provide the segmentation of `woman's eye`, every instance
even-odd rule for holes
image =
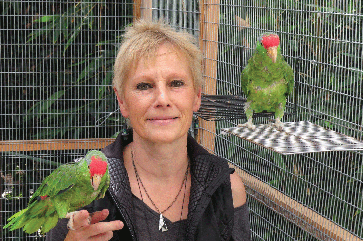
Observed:
[[[138,90],[145,90],[149,89],[153,87],[151,84],[147,83],[138,83],[136,87]]]
[[[184,85],[184,82],[181,80],[173,80],[170,85],[173,87],[180,87]]]

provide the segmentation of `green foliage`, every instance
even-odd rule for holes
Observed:
[[[78,1],[73,3],[49,3],[42,5],[35,3],[23,3],[15,2],[3,3],[3,13],[14,16],[14,23],[21,21],[21,25],[28,26],[28,31],[18,31],[22,35],[17,34],[18,25],[9,26],[2,23],[2,29],[14,29],[14,34],[5,32],[1,34],[10,34],[13,40],[7,40],[15,44],[13,48],[5,51],[5,57],[12,58],[20,60],[14,66],[14,74],[9,75],[10,79],[8,83],[1,83],[12,92],[3,94],[21,102],[16,107],[15,102],[7,102],[6,110],[14,116],[1,116],[2,122],[14,129],[2,130],[2,139],[8,140],[15,139],[23,139],[24,134],[29,139],[49,139],[68,138],[73,139],[95,137],[109,137],[118,131],[117,126],[123,121],[121,116],[118,112],[117,103],[112,89],[113,65],[124,26],[128,25],[132,19],[132,4],[122,3],[113,4],[102,1]],[[34,14],[32,20],[23,16],[25,10],[27,14]],[[98,128],[102,125],[103,132],[99,132]],[[24,53],[31,57],[23,59]],[[23,49],[15,47],[24,45]],[[121,12],[127,15],[122,16]]]

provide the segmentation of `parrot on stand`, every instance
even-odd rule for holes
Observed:
[[[280,51],[280,40],[278,35],[273,33],[264,33],[259,39],[253,56],[249,59],[247,65],[242,72],[241,77],[241,86],[243,91],[247,97],[247,101],[245,105],[245,111],[247,118],[247,122],[243,124],[239,124],[238,127],[247,127],[252,130],[256,128],[252,121],[253,113],[260,113],[264,111],[275,113],[275,121],[274,126],[279,130],[283,130],[283,123],[280,121],[283,116],[287,97],[292,91],[294,87],[294,81],[293,70],[283,58]]]
[[[106,156],[100,151],[96,150],[92,150],[87,153],[85,157],[76,162],[62,165],[45,178],[40,186],[32,196],[29,202],[28,207],[16,213],[8,219],[8,223],[3,228],[10,228],[10,231],[21,228],[28,234],[36,232],[40,229],[40,233],[44,234],[51,230],[57,223],[59,218],[69,218],[68,228],[73,230],[73,218],[78,209],[89,204],[93,201],[104,197],[105,193],[109,186],[110,180],[108,170],[108,165]]]

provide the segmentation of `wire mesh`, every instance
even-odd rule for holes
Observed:
[[[116,135],[121,121],[110,84],[112,73],[112,64],[123,27],[132,21],[132,1],[80,1],[76,2],[44,1],[1,1],[0,6],[1,45],[0,68],[1,95],[0,131],[1,141],[16,140],[106,138]],[[142,11],[150,11],[153,19],[166,18],[174,27],[185,29],[197,37],[201,35],[200,23],[208,26],[201,37],[204,44],[216,44],[216,51],[205,49],[206,56],[205,61],[216,67],[206,70],[204,93],[222,95],[244,96],[240,87],[240,74],[253,52],[257,38],[262,32],[273,31],[280,35],[282,53],[295,72],[295,92],[288,99],[288,104],[294,107],[294,112],[282,120],[291,122],[308,121],[362,141],[363,134],[363,101],[362,97],[363,69],[363,6],[360,0],[333,1],[323,0],[284,1],[232,0],[195,1],[179,0],[153,0],[142,6]],[[363,239],[363,153],[358,151],[302,154],[290,156],[284,156],[238,138],[220,135],[221,128],[234,126],[246,120],[232,118],[215,123],[216,130],[203,129],[213,135],[213,151],[218,155],[226,158],[256,179],[336,224],[349,233]],[[9,216],[25,206],[32,192],[46,175],[58,165],[78,157],[85,150],[76,149],[69,151],[1,152],[0,229]],[[278,205],[264,192],[255,192],[254,187],[247,185],[253,240],[332,240],[327,233],[292,213],[290,209],[273,209]],[[10,232],[1,230],[1,240],[20,239],[28,240],[41,239],[35,235],[26,235],[20,230]],[[256,123],[267,123],[267,117],[256,117]],[[207,84],[215,81],[215,86]]]
[[[165,20],[172,26],[177,29],[182,29],[191,33],[198,37],[199,29],[199,16],[200,14],[199,9],[199,5],[198,1],[173,0],[152,0],[152,8],[150,9],[152,12],[152,18],[155,20],[161,19]]]
[[[117,106],[111,85],[113,63],[124,27],[132,21],[133,1],[118,1],[114,0],[102,1],[12,1],[0,1],[0,49],[0,95],[1,101],[0,112],[0,141],[8,143],[12,140],[23,140],[24,144],[18,144],[20,151],[0,152],[0,195],[0,240],[44,240],[36,234],[28,235],[21,230],[11,232],[2,229],[8,217],[26,206],[32,193],[46,176],[60,164],[73,160],[88,151],[76,146],[70,150],[42,150],[32,151],[25,141],[34,140],[50,140],[47,142],[56,146],[61,138],[64,145],[75,140],[94,138],[109,138],[116,135],[122,122]]]
[[[353,240],[363,237],[363,200],[362,190],[363,184],[363,153],[359,151],[302,154],[290,156],[285,156],[232,136],[226,137],[219,133],[223,127],[233,127],[245,121],[242,114],[236,114],[231,109],[237,96],[244,97],[240,85],[240,75],[248,60],[252,55],[258,36],[264,32],[277,32],[280,36],[282,53],[288,63],[293,67],[295,74],[295,91],[288,99],[288,105],[293,107],[294,111],[292,115],[285,115],[284,122],[308,121],[362,141],[363,127],[363,101],[362,97],[363,63],[363,35],[361,31],[363,23],[363,7],[361,1],[270,1],[217,0],[201,2],[201,24],[208,25],[207,33],[201,37],[204,45],[219,43],[212,51],[218,51],[216,58],[210,58],[214,54],[205,49],[205,61],[217,62],[215,72],[206,68],[205,79],[217,85],[206,83],[203,92],[207,94],[217,94],[212,107],[208,105],[209,100],[205,101],[203,108],[213,108],[213,118],[204,115],[203,118],[218,120],[215,131],[207,128],[202,129],[216,139],[213,145],[204,140],[208,149],[226,158],[259,181],[312,211],[336,226],[328,231],[320,227],[321,223],[313,223],[303,216],[297,216],[290,210],[276,209],[277,204],[267,194],[270,190],[260,190],[257,196],[253,186],[247,186],[251,213],[253,240]],[[230,96],[231,107],[225,101],[220,109],[219,99]],[[269,120],[263,117],[256,117],[256,123],[266,124]],[[218,23],[218,32],[209,27]],[[235,109],[241,109],[238,102]],[[157,12],[166,11],[152,8]],[[208,16],[215,14],[219,17]]]
[[[247,60],[252,56],[256,41],[260,33],[275,31],[280,36],[282,53],[288,63],[293,67],[295,75],[295,91],[288,99],[288,103],[296,107],[296,114],[285,116],[283,121],[288,122],[308,121],[362,141],[363,127],[363,101],[362,97],[363,63],[363,35],[361,30],[363,23],[363,6],[361,1],[231,1],[220,0],[220,20],[218,40],[218,52],[217,95],[243,95],[240,86],[240,73],[247,64]],[[351,151],[284,156],[234,137],[225,137],[220,134],[221,128],[235,126],[246,121],[245,119],[216,121],[215,152],[219,155],[225,157],[246,172],[276,190],[309,208],[355,236],[362,238],[363,202],[362,188],[363,184],[363,153],[359,151]],[[253,240],[334,240],[333,235],[326,235],[325,230],[319,230],[311,223],[300,223],[298,219],[282,220],[277,215],[279,211],[271,212],[254,200],[252,193],[254,187],[249,190]],[[256,124],[268,124],[268,118],[255,118]],[[270,199],[266,194],[269,190],[256,200]],[[347,236],[341,240],[352,240]]]

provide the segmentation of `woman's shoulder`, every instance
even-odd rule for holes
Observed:
[[[236,171],[235,173],[230,174],[231,186],[232,191],[233,205],[235,208],[244,205],[246,202],[246,193],[244,184],[241,178]]]

